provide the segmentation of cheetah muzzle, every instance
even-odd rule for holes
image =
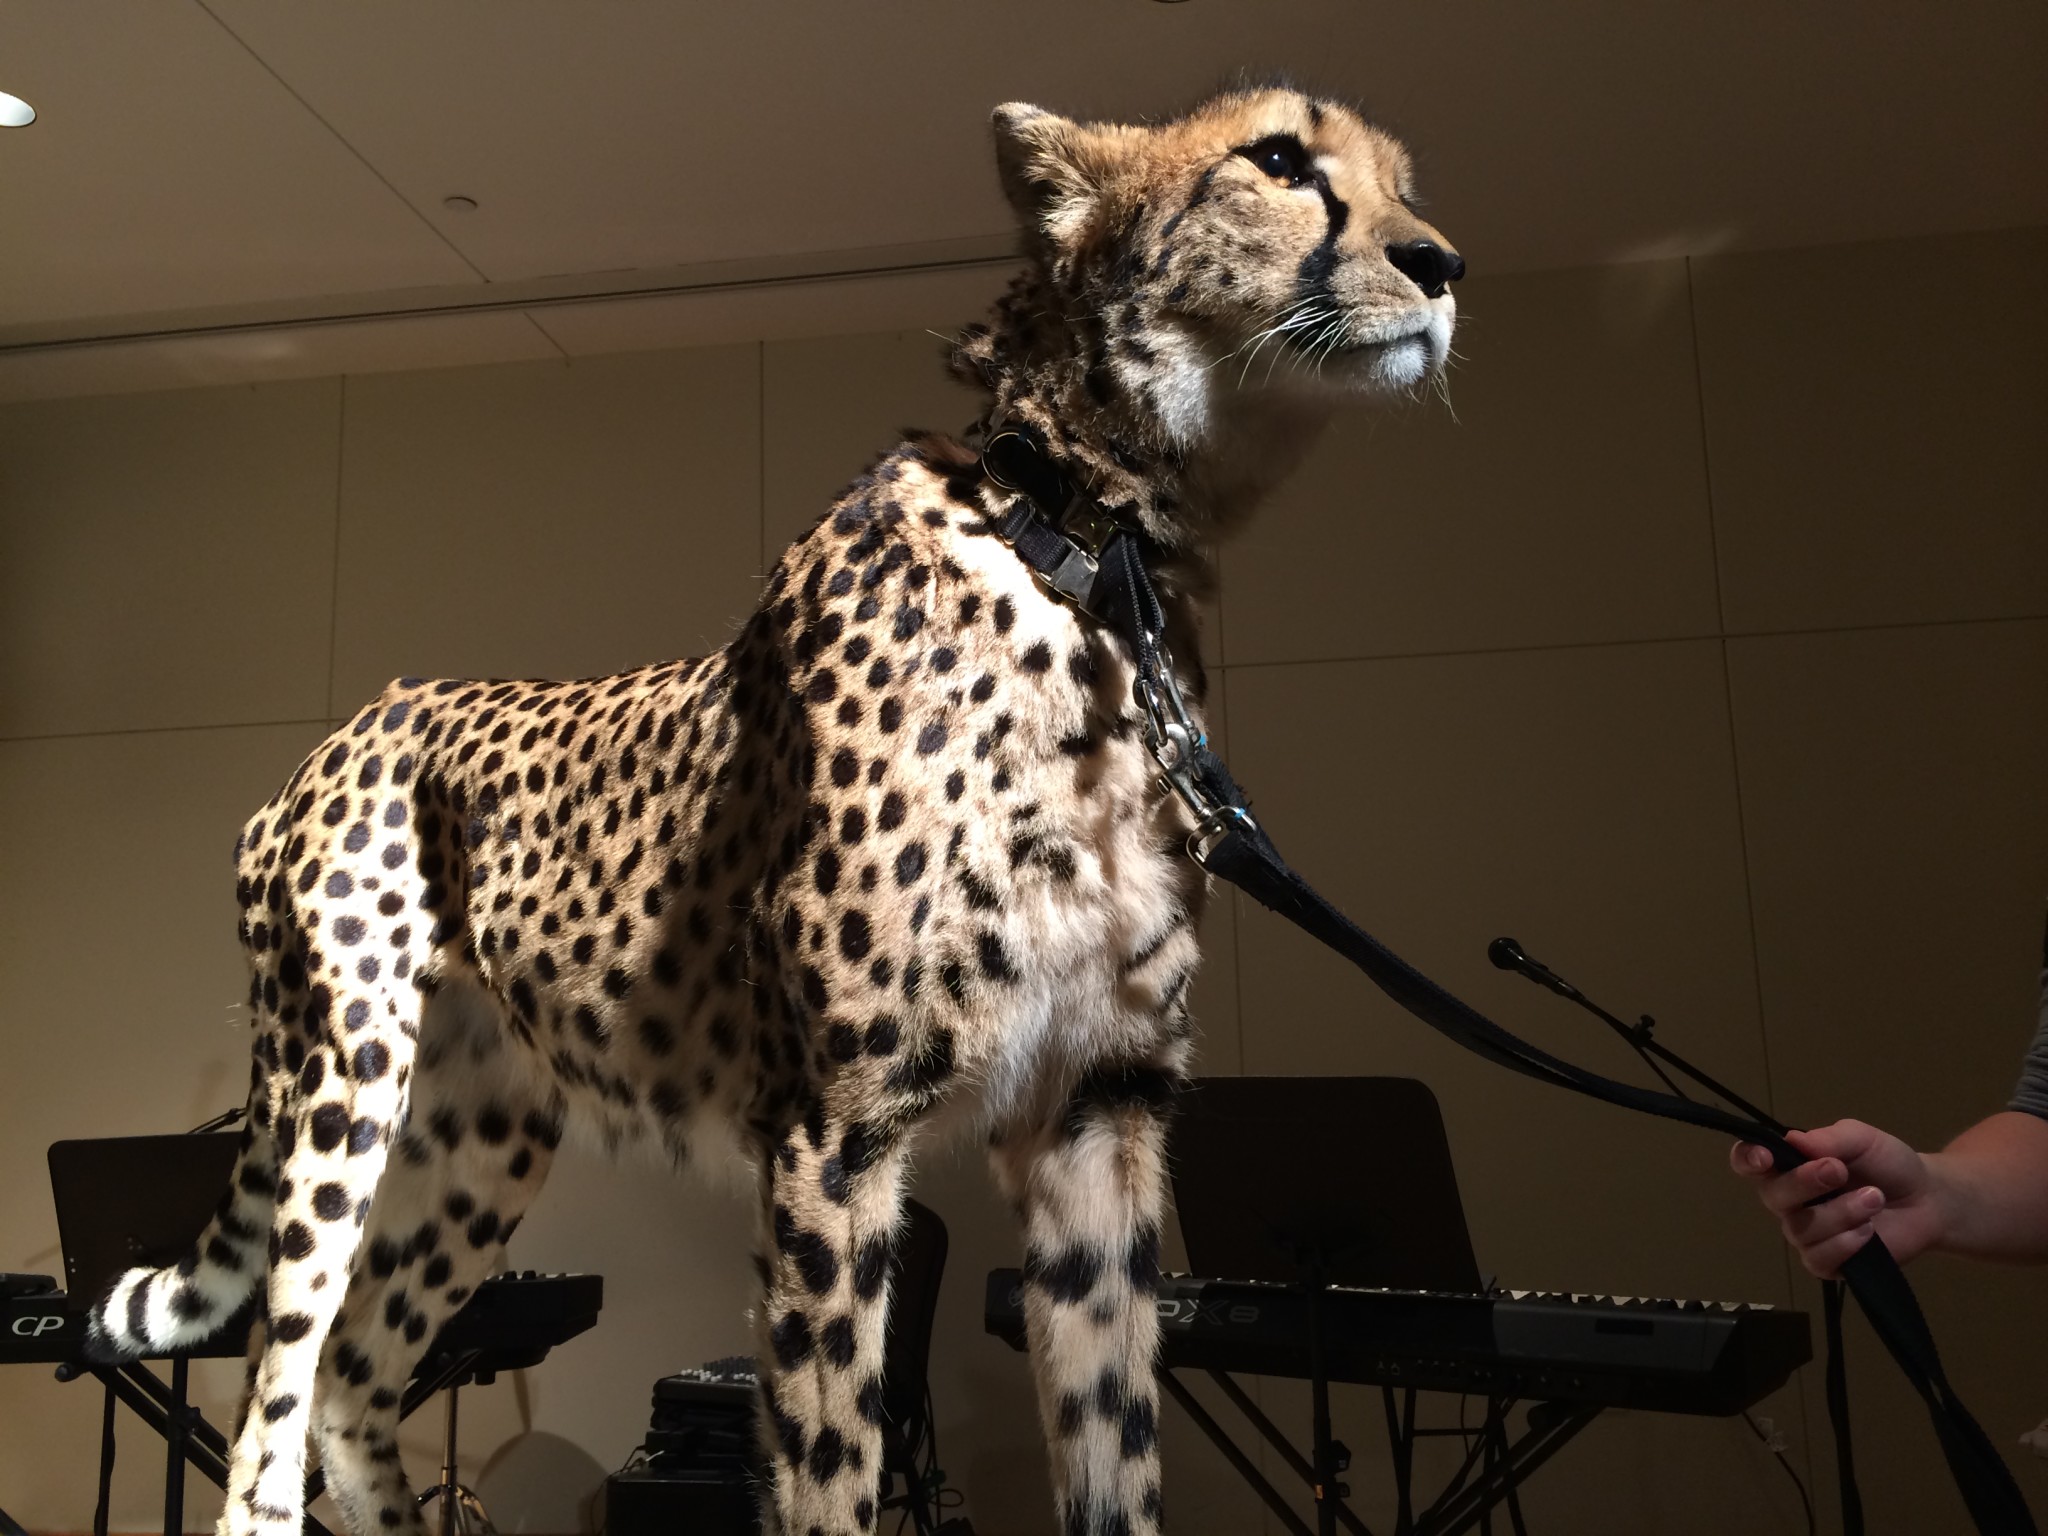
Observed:
[[[93,1312],[96,1347],[124,1354],[195,1344],[261,1286],[249,1392],[235,1444],[223,1536],[297,1529],[309,1433],[352,1533],[423,1533],[394,1442],[399,1393],[429,1339],[497,1263],[574,1121],[616,1146],[651,1141],[681,1162],[704,1134],[735,1137],[759,1168],[763,1435],[774,1530],[852,1536],[875,1527],[888,1262],[912,1143],[942,1117],[978,1127],[1026,1237],[1026,1318],[1063,1530],[1076,1536],[1141,1536],[1161,1525],[1153,1299],[1164,1198],[1163,1115],[1193,1051],[1187,1001],[1206,880],[1181,849],[1189,826],[1139,740],[1129,653],[1107,630],[1049,596],[991,531],[1008,504],[961,441],[916,435],[881,458],[779,562],[739,635],[718,655],[569,683],[399,680],[314,752],[240,835],[238,889],[255,1027],[250,1115],[233,1184],[197,1250],[175,1268],[128,1272]],[[1173,654],[1189,660],[1212,547],[1293,466],[1344,391],[1413,389],[1446,359],[1461,261],[1414,213],[1403,149],[1341,105],[1272,88],[1224,95],[1158,126],[1086,125],[1016,104],[995,113],[998,171],[1026,235],[1027,267],[952,362],[1112,515],[1148,536]],[[1199,714],[1206,679],[1186,664],[1179,685]]]

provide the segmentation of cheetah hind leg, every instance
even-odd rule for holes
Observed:
[[[354,1536],[393,1532],[422,1536],[424,1525],[399,1461],[396,1437],[403,1391],[436,1334],[495,1269],[509,1237],[541,1187],[552,1152],[535,1144],[524,1177],[509,1175],[505,1165],[519,1154],[500,1146],[489,1159],[467,1158],[440,1177],[441,1164],[418,1169],[395,1161],[379,1194],[378,1212],[388,1201],[403,1212],[382,1229],[375,1220],[323,1354],[312,1431],[330,1490]],[[496,1228],[485,1237],[485,1217],[496,1217]]]
[[[219,1536],[292,1536],[301,1524],[306,1448],[318,1363],[362,1235],[361,1219],[385,1171],[391,1128],[402,1121],[418,1023],[419,993],[406,983],[383,988],[334,986],[334,1016],[360,1005],[360,1027],[311,1045],[307,1058],[325,1058],[321,1072],[279,1085],[276,1133],[281,1160],[265,1296],[266,1330],[254,1382],[235,1444]]]
[[[412,1372],[438,1332],[490,1273],[545,1180],[561,1137],[563,1109],[558,1093],[540,1098],[520,1074],[525,1063],[500,1047],[503,1036],[445,1008],[460,988],[448,987],[429,1006],[408,1126],[397,1139],[348,1288],[323,1352],[312,1427],[330,1490],[354,1536],[395,1532],[423,1536],[422,1516],[401,1469],[396,1439],[400,1401]]]

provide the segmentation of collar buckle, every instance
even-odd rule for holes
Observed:
[[[1051,590],[1085,612],[1093,613],[1092,603],[1100,564],[1094,555],[1077,545],[1069,547],[1054,569],[1037,573]]]
[[[1118,530],[1119,526],[1113,518],[1077,493],[1060,518],[1060,530],[1090,557],[1099,557],[1109,540]]]
[[[982,454],[982,471],[991,484],[1017,501],[997,523],[997,535],[1019,553],[1037,580],[1056,597],[1097,618],[1102,553],[1122,530],[1121,524],[1051,466],[1025,436],[1013,429],[999,428],[991,433]]]

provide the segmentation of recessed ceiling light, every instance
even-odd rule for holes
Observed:
[[[444,209],[453,212],[465,212],[474,211],[478,206],[477,201],[467,196],[457,195],[451,195],[443,198],[442,203]]]
[[[0,91],[0,127],[15,128],[28,126],[36,120],[36,110],[23,99]]]

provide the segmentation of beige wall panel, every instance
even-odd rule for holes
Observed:
[[[1823,252],[1729,255],[1695,262],[1699,341],[1727,628],[1745,631],[2037,615],[2048,612],[2048,461],[2040,452],[2048,401],[2048,229],[1829,248]]]
[[[181,1132],[246,1099],[248,1079],[247,975],[236,939],[232,848],[238,830],[326,732],[319,724],[0,743],[0,804],[11,808],[0,842],[0,1001],[7,1065],[0,1077],[0,1270],[62,1274],[44,1159],[49,1142],[70,1137]],[[58,1386],[43,1368],[0,1369],[0,1483],[8,1510],[38,1532],[90,1530],[100,1394],[90,1385]],[[161,1456],[145,1450],[145,1431],[126,1422],[112,1518],[114,1530],[155,1530],[161,1517]],[[242,1377],[239,1361],[195,1365],[195,1402],[224,1422]],[[219,1505],[209,1486],[193,1478],[187,1529],[209,1529]]]
[[[756,349],[740,347],[551,365],[533,364],[350,381],[347,388],[334,695],[341,714],[400,674],[516,677],[594,675],[720,647],[754,606],[759,529]]]
[[[306,719],[322,716],[330,628],[340,389],[337,381],[8,406],[0,411],[0,737]]]
[[[560,358],[560,349],[521,312],[425,314],[400,320],[343,322],[264,330],[207,332],[39,351],[0,352],[0,401],[115,394],[274,380],[285,380]]]
[[[945,366],[948,326],[939,324],[940,336],[918,328],[827,339],[769,342],[762,349],[764,564],[771,566],[790,542],[806,532],[847,484],[882,453],[895,446],[906,427],[958,435],[985,410],[988,397],[954,380]],[[976,317],[964,314],[955,325]]]
[[[1506,931],[1618,1013],[1656,1012],[1674,1045],[1731,1084],[1766,1091],[1747,923],[1735,785],[1718,643],[1682,642],[1466,657],[1232,670],[1233,764],[1283,851],[1343,909],[1475,1005],[1590,1066],[1633,1076],[1633,1059],[1596,1021],[1486,962],[1487,940]],[[1246,1072],[1384,1072],[1424,1076],[1442,1102],[1482,1263],[1511,1285],[1762,1299],[1782,1266],[1697,1131],[1648,1121],[1531,1083],[1465,1054],[1383,999],[1347,965],[1260,908],[1240,914],[1239,959]],[[1565,1190],[1580,1208],[1627,1212],[1626,1219],[1559,1225],[1556,1204]]]
[[[1807,1124],[1853,1114],[1930,1148],[2006,1101],[2034,1024],[2043,903],[2048,878],[2048,622],[2007,622],[1730,641],[1731,682],[1755,895],[1759,961],[1775,1078],[1784,1114]],[[2013,1441],[2048,1413],[2048,1346],[2037,1326],[2040,1276],[1935,1260],[1912,1271],[1953,1381],[2048,1515],[2048,1481]],[[1902,1511],[1900,1529],[1961,1529],[1962,1510],[1941,1476],[1925,1417],[1868,1333],[1851,1338],[1865,1502]]]
[[[743,283],[670,294],[556,306],[529,311],[538,326],[572,356],[748,341],[844,335],[929,326],[945,335],[982,317],[1010,280],[1012,262],[753,285]]]
[[[1698,635],[1715,630],[1712,556],[1684,266],[1668,263],[1472,280],[1458,287],[1462,314],[1448,399],[1346,407],[1298,475],[1225,553],[1226,661],[1236,664]]]
[[[1924,1144],[1952,1133],[2006,1100],[2034,1023],[2043,898],[2048,895],[2048,621],[2019,621],[1729,641],[1732,694],[1754,880],[1759,957],[1775,1074],[1787,1110],[1812,1118],[1856,1114]]]
[[[1343,664],[1231,669],[1233,763],[1282,849],[1339,906],[1462,996],[1542,1044],[1618,1077],[1642,1078],[1631,1057],[1595,1022],[1485,962],[1486,941],[1507,931],[1617,1012],[1655,1011],[1674,1046],[1726,1081],[1762,1095],[1769,1083],[1756,1010],[1734,775],[1718,642],[1706,641]],[[1783,1302],[1786,1266],[1774,1234],[1727,1175],[1718,1139],[1542,1088],[1465,1054],[1383,999],[1355,971],[1262,909],[1239,913],[1239,971],[1245,1072],[1407,1074],[1430,1082],[1443,1107],[1481,1267],[1511,1286]],[[1675,1428],[1643,1415],[1608,1427],[1546,1475],[1574,1501],[1619,1478],[1596,1502],[1624,1527],[1699,1532],[1734,1529],[1774,1498],[1768,1461],[1721,1453],[1721,1427]],[[1716,1487],[1726,1473],[1726,1497],[1701,1504],[1695,1481]]]

